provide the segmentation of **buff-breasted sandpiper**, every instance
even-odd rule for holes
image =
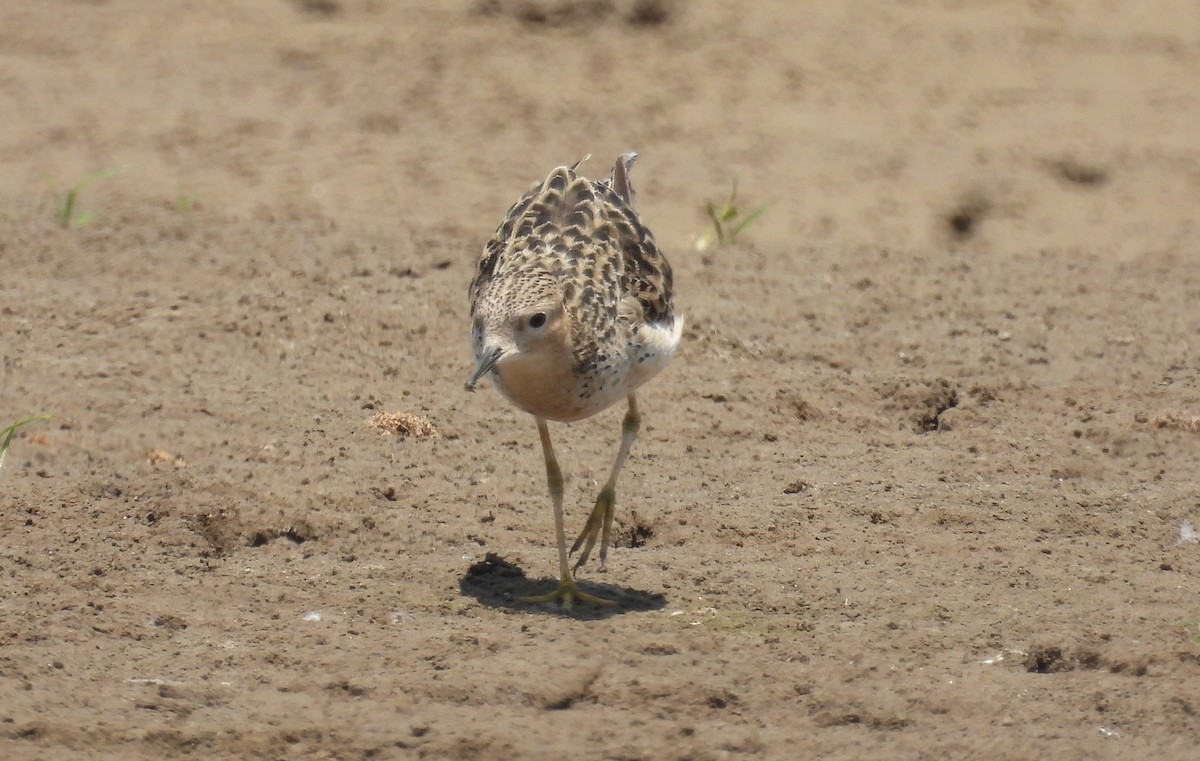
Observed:
[[[599,538],[599,566],[604,567],[612,532],[616,482],[641,424],[635,391],[665,367],[680,341],[683,319],[674,312],[671,268],[636,212],[629,171],[637,154],[620,155],[607,179],[598,182],[578,175],[576,165],[558,167],[514,204],[480,256],[469,291],[475,368],[465,386],[470,391],[486,375],[514,405],[534,416],[541,441],[554,515],[561,578],[557,590],[526,602],[562,601],[568,609],[574,600],[609,606],[613,602],[579,591],[573,575],[587,560]],[[626,398],[620,445],[610,475],[570,553],[582,550],[572,570],[564,532],[563,477],[552,447],[547,421],[572,422],[591,416]]]

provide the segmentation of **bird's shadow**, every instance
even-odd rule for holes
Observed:
[[[600,620],[626,613],[663,609],[666,604],[665,595],[588,581],[577,581],[580,591],[613,601],[615,605],[610,607],[578,602],[568,611],[559,603],[525,603],[520,599],[554,591],[558,581],[552,578],[528,579],[521,568],[500,556],[489,552],[484,559],[470,566],[460,580],[460,591],[488,607],[513,609],[534,613],[558,613],[584,620]]]

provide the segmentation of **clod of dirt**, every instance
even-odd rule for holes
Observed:
[[[612,0],[479,0],[472,9],[475,15],[491,17],[509,17],[533,26],[555,27],[601,23],[616,14],[629,25],[648,27],[662,25],[669,21],[674,14],[676,4],[674,0],[635,0],[619,3]]]
[[[291,527],[282,530],[271,528],[258,530],[249,535],[248,542],[251,547],[260,547],[280,538],[285,539],[295,544],[302,544],[316,538],[316,531],[306,522],[302,522]]]
[[[646,26],[660,25],[666,23],[674,13],[674,3],[667,0],[637,0],[626,15],[626,20],[633,25]]]
[[[1028,672],[1044,674],[1063,672],[1073,670],[1073,666],[1060,647],[1044,646],[1031,650],[1025,658],[1025,667]]]
[[[724,709],[739,702],[737,696],[733,693],[723,689],[722,691],[709,694],[704,701],[707,706],[716,709]]]
[[[302,12],[317,16],[323,16],[327,17],[335,15],[342,11],[342,4],[336,0],[292,0],[293,4]]]
[[[402,437],[429,438],[440,436],[438,430],[429,420],[423,417],[404,412],[392,413],[380,411],[375,413],[369,421],[368,425],[382,434],[394,434]]]
[[[629,525],[622,524],[616,529],[614,543],[617,547],[636,548],[644,546],[654,534],[653,526],[638,515],[636,511],[631,511]]]
[[[187,628],[187,623],[180,617],[168,614],[155,617],[150,623],[155,627],[165,629],[171,631],[180,631]]]
[[[344,694],[351,697],[361,697],[369,693],[368,689],[354,684],[344,679],[326,684],[324,688],[327,691]]]
[[[487,581],[493,583],[510,581],[521,581],[526,579],[526,575],[522,569],[495,553],[488,552],[483,560],[475,563],[469,567],[465,575],[465,579],[475,582]]]
[[[503,16],[510,17],[531,25],[560,26],[572,23],[602,20],[615,10],[611,0],[480,0],[474,7],[475,14],[486,16]]]
[[[910,422],[913,430],[919,433],[940,430],[939,416],[947,410],[956,407],[959,401],[957,389],[946,379],[939,378],[935,380],[905,380],[889,383],[880,389],[881,396],[890,401],[888,407],[901,411]]]
[[[241,536],[243,525],[236,511],[219,510],[214,512],[192,515],[185,519],[189,528],[203,539],[210,547],[211,553],[219,557],[227,554],[242,545]]]
[[[784,488],[783,493],[789,495],[801,493],[811,488],[811,484],[802,480],[794,481]]]
[[[779,403],[777,407],[780,412],[790,419],[803,423],[818,420],[823,417],[823,413],[806,399],[795,392],[785,388],[778,389],[775,396]]]
[[[304,519],[284,528],[269,527],[250,530],[236,511],[220,511],[189,516],[185,519],[190,529],[204,539],[211,549],[211,555],[223,556],[243,547],[262,547],[277,539],[285,539],[295,544],[301,544],[318,538],[318,532]]]
[[[939,426],[939,416],[947,410],[956,407],[958,402],[957,393],[946,381],[942,380],[937,387],[933,388],[924,400],[925,409],[918,416],[913,429],[918,432],[926,432],[938,430]]]
[[[1083,649],[1070,653],[1057,646],[1039,646],[1030,650],[1026,657],[1024,665],[1027,671],[1031,673],[1049,674],[1071,671],[1077,669],[1097,669],[1104,666],[1104,660],[1098,652],[1088,649]]]
[[[979,225],[991,209],[991,203],[985,197],[976,195],[965,199],[946,215],[946,223],[952,236],[957,239],[964,241],[974,236],[978,231]]]
[[[656,643],[643,647],[640,651],[643,655],[665,656],[678,654],[679,650],[674,645],[668,644],[660,644]]]
[[[380,499],[392,502],[397,501],[399,494],[394,486],[389,486],[385,488],[379,487],[373,487],[371,490],[373,495]]]
[[[1088,186],[1098,186],[1104,184],[1108,179],[1108,171],[1102,167],[1092,164],[1086,163],[1071,157],[1065,157],[1060,159],[1047,162],[1050,169],[1059,178],[1073,184]]]

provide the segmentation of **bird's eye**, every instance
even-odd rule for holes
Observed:
[[[546,314],[538,312],[532,315],[529,319],[528,323],[531,328],[535,329],[543,327],[546,322]]]

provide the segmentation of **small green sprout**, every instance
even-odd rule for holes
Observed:
[[[706,250],[715,243],[719,247],[731,244],[752,224],[759,219],[774,202],[769,202],[744,215],[738,203],[738,180],[735,176],[728,199],[722,204],[716,204],[710,201],[704,205],[714,230],[701,236],[695,245],[698,250]]]
[[[95,213],[91,211],[75,212],[80,193],[88,186],[95,182],[117,174],[120,168],[107,168],[88,174],[73,186],[60,193],[56,193],[56,203],[55,216],[63,228],[84,226],[95,218]]]
[[[3,429],[0,429],[0,469],[2,469],[11,441],[17,430],[31,423],[48,419],[51,417],[44,414],[27,418],[16,422]]]

